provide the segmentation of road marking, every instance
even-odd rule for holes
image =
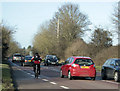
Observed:
[[[49,82],[54,85],[58,83],[53,82]]]
[[[120,83],[110,81],[104,80],[100,80],[102,81],[110,83],[117,84],[118,85]]]
[[[49,81],[46,79],[41,79],[44,81]]]
[[[69,87],[61,86],[59,87],[66,89],[71,89]]]

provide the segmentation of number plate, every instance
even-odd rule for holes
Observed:
[[[55,62],[52,62],[52,64],[55,64]]]
[[[88,66],[81,66],[81,68],[85,68],[88,69],[90,67]]]
[[[28,60],[28,62],[31,62],[31,60]]]

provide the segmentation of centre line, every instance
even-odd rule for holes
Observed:
[[[58,83],[53,82],[49,82],[54,85]]]
[[[65,89],[69,89],[69,88],[64,86],[60,86],[60,87]]]
[[[44,81],[49,81],[46,79],[41,79]]]

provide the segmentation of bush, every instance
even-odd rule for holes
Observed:
[[[92,59],[94,60],[96,65],[103,65],[106,60],[112,58],[118,58],[118,46],[112,46],[110,47],[102,50]]]
[[[81,39],[77,39],[66,49],[65,54],[65,58],[67,58],[71,56],[89,56],[90,54],[89,53],[89,49],[87,44]]]

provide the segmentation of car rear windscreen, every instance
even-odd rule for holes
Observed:
[[[13,55],[16,57],[21,57],[21,55]]]
[[[25,60],[31,60],[33,58],[31,57],[25,57]]]
[[[89,66],[93,64],[94,64],[92,60],[90,59],[76,59],[74,63],[77,64],[79,64],[81,66]]]

